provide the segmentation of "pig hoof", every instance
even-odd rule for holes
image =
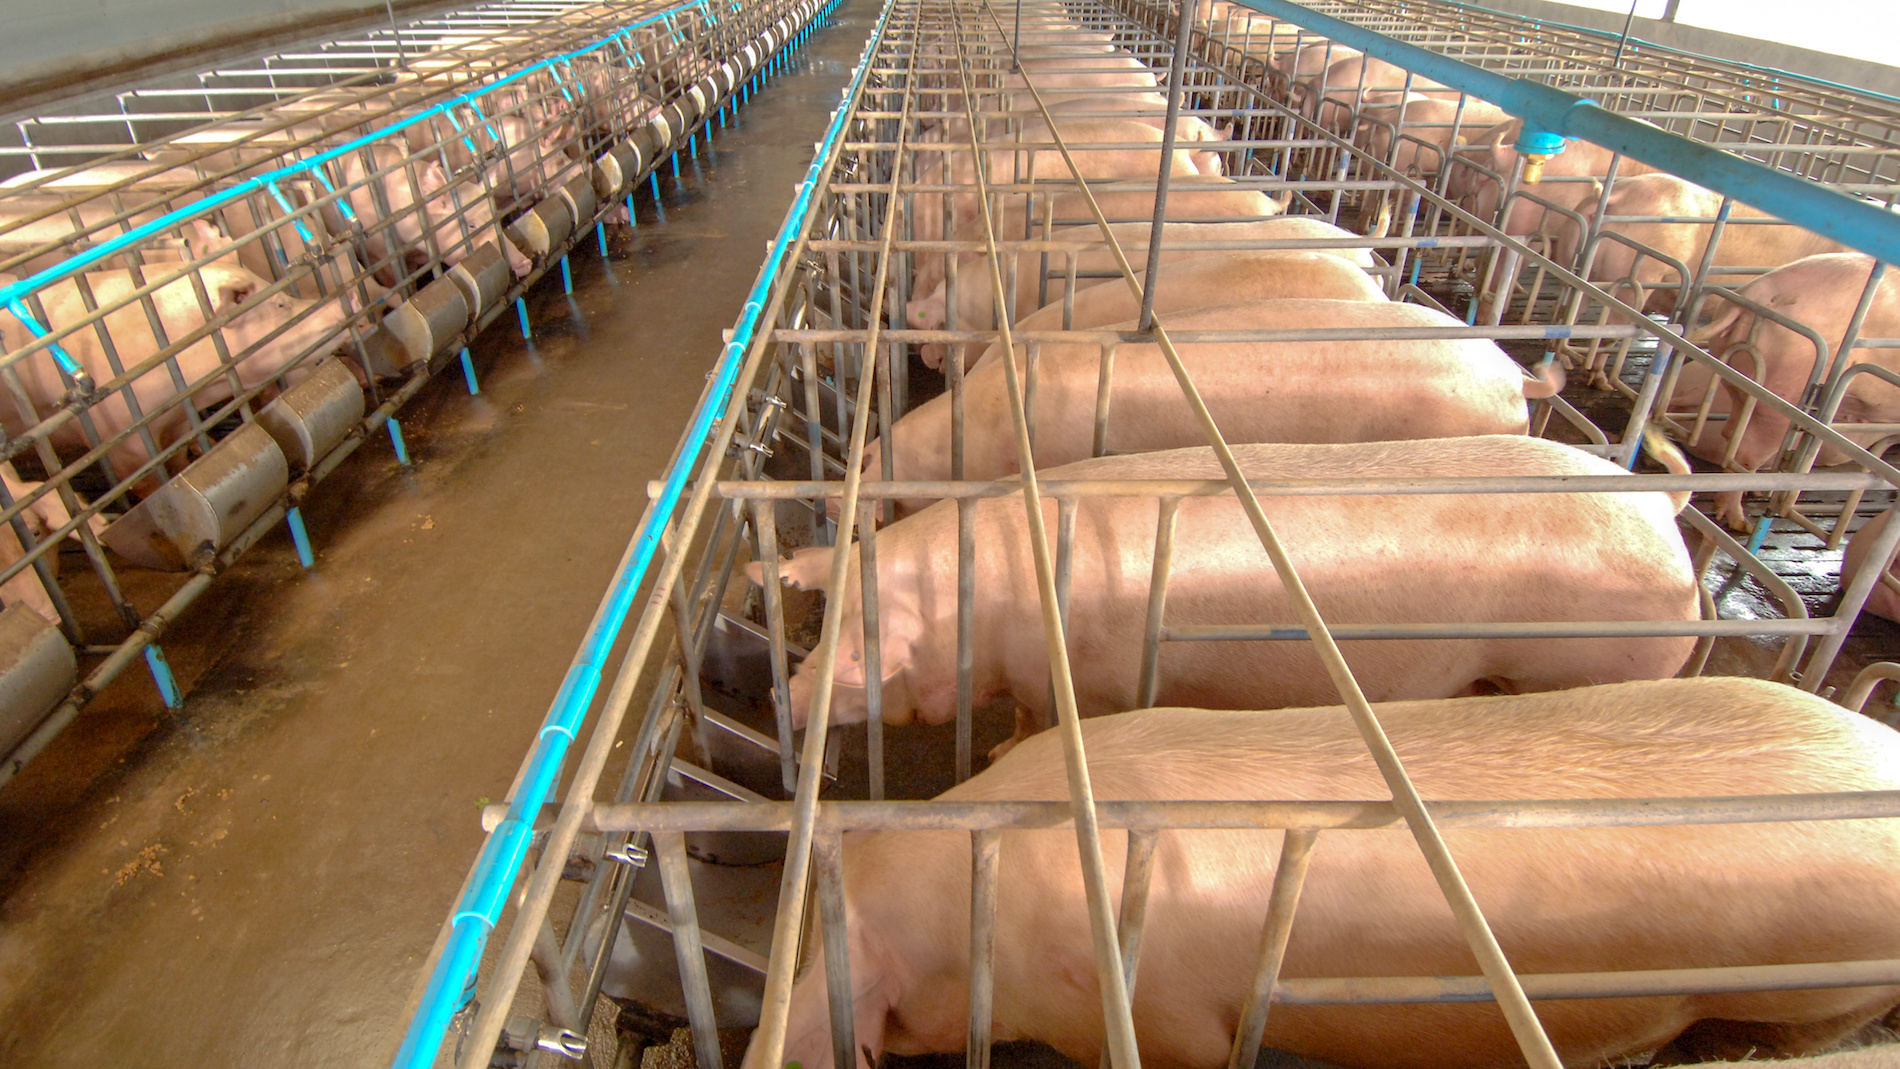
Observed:
[[[1013,736],[994,747],[988,753],[988,762],[993,765],[1014,748],[1026,737],[1019,734]]]

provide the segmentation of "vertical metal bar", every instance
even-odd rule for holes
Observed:
[[[989,1069],[993,1010],[995,951],[995,928],[1001,831],[993,828],[972,831],[971,924],[969,1022],[965,1069]]]
[[[1057,612],[1066,635],[1069,623],[1070,589],[1073,566],[1073,555],[1077,502],[1075,498],[1066,497],[1057,499],[1058,513],[1055,587],[1057,602]],[[1049,708],[1038,730],[1045,730],[1054,726],[1054,678],[1050,682]]]
[[[1102,343],[1102,355],[1099,369],[1091,456],[1100,457],[1107,455],[1107,433],[1110,410],[1114,363],[1119,341],[1110,341]]]
[[[1123,966],[1132,1007],[1142,937],[1145,930],[1145,918],[1159,833],[1151,829],[1129,831],[1118,926]]]
[[[549,919],[545,914],[535,938],[532,959],[542,986],[549,1019],[556,1026],[578,1033],[586,1027],[576,1004],[568,972],[561,956],[559,944]]]
[[[1160,635],[1171,573],[1175,529],[1181,498],[1165,497],[1160,500],[1148,604],[1144,630],[1143,648],[1137,695],[1137,709],[1154,706],[1159,685],[1158,662],[1161,643]]]
[[[675,831],[651,832],[660,865],[660,872],[670,917],[676,953],[699,1069],[721,1069],[721,1057],[708,976],[685,849],[683,833]]]
[[[1800,681],[1800,688],[1813,694],[1818,691],[1847,637],[1853,622],[1886,569],[1864,566],[1854,578],[1845,584],[1842,599],[1835,615],[1834,628],[1823,636],[1814,653],[1803,669]],[[1873,542],[1865,559],[1871,562],[1892,560],[1900,541],[1900,522],[1889,522]]]
[[[1152,328],[1155,293],[1161,254],[1161,241],[1166,215],[1166,207],[1176,140],[1176,125],[1180,116],[1184,87],[1186,59],[1194,17],[1198,9],[1198,0],[1180,0],[1176,39],[1169,69],[1169,91],[1146,267],[1144,272],[1137,329],[1144,332]]]
[[[1293,921],[1318,831],[1290,829],[1285,832],[1261,937],[1259,956],[1246,1010],[1236,1033],[1227,1069],[1252,1069],[1263,1038],[1274,989],[1283,963]]]
[[[1124,972],[1132,1011],[1141,942],[1145,927],[1145,915],[1152,879],[1153,865],[1159,833],[1152,829],[1131,829],[1128,833],[1121,900],[1117,926]],[[1105,1050],[1100,1063],[1101,1069],[1111,1069],[1108,1056]]]
[[[776,501],[760,500],[753,502],[753,521],[758,556],[763,572],[762,597],[773,677],[773,700],[783,788],[789,793],[796,788],[796,767],[785,641],[782,592],[779,583],[778,541],[776,529]]]
[[[884,796],[884,758],[881,680],[881,638],[876,548],[877,502],[867,499],[860,504],[858,517],[864,685],[867,706],[866,733],[870,800],[881,800]]]
[[[972,769],[975,567],[975,522],[977,501],[960,497],[957,501],[958,517],[957,685],[955,762],[954,769],[957,783],[968,779]],[[951,478],[960,481],[964,476],[965,429],[964,396],[964,346],[952,344],[947,351],[951,408]]]
[[[853,989],[850,968],[847,910],[844,896],[840,831],[836,827],[827,825],[818,831],[812,842],[813,868],[819,907],[835,1069],[857,1065]]]

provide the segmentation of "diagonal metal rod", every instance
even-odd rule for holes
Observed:
[[[1163,354],[1268,555],[1289,599],[1310,633],[1314,646],[1343,700],[1451,908],[1531,1069],[1562,1069],[1562,1065],[1442,837],[1318,611],[1164,327],[1158,320],[1152,326],[1155,343]],[[1094,196],[1082,182],[1082,193],[1132,294],[1139,297],[1141,289],[1134,270]],[[1013,403],[1019,387],[1009,333],[1005,327],[1002,345]],[[1039,575],[1048,550],[1042,540],[1040,507],[1031,508]],[[1034,476],[1025,440],[1018,447],[1023,456],[1025,495],[1035,492]],[[1067,144],[1056,134],[1056,146],[1075,169]],[[1115,963],[1116,979],[1120,979],[1119,961]],[[1068,669],[1065,655],[1060,668]]]
[[[794,802],[796,813],[789,841],[773,930],[760,1023],[752,1041],[761,1054],[758,1064],[773,1068],[782,1064],[793,977],[806,906],[821,777],[845,598],[828,598],[818,648],[812,652],[817,668]],[[856,516],[864,451],[875,394],[877,360],[864,359],[848,447],[840,517]],[[901,200],[897,193],[902,169],[893,168],[883,224],[883,247],[878,254],[864,353],[875,353],[883,321],[883,304],[889,280],[890,242],[898,231],[895,223]],[[832,555],[827,590],[844,591],[849,560],[848,545],[839,545]],[[881,43],[885,27],[881,22],[864,51],[866,67]],[[860,82],[858,94],[840,106],[855,107],[864,87]],[[849,532],[849,523],[839,523],[839,533]]]
[[[1092,940],[1102,998],[1107,1043],[1113,1069],[1138,1069],[1140,1064],[1098,827],[1063,623],[1059,614],[1053,562],[1037,484],[1022,384],[1007,317],[999,316],[1003,359],[1033,557],[1046,646],[1051,664],[1053,688],[1080,858]],[[977,139],[978,124],[968,93],[963,96],[976,164],[974,172],[993,299],[999,309],[1008,307],[1003,275],[996,251],[996,224],[989,205],[986,158]],[[962,18],[954,16],[953,31],[959,60],[965,56]],[[1065,147],[1064,154],[1079,187],[1087,188]],[[1025,75],[1022,82],[1034,94],[1033,79]],[[1052,122],[1051,129],[1060,146],[1061,139]],[[986,3],[992,22],[996,22],[995,13]]]
[[[1181,0],[1177,20],[1177,32],[1169,69],[1169,91],[1146,266],[1143,278],[1137,329],[1145,333],[1151,328],[1158,275],[1162,252],[1162,241],[1179,118],[1185,93],[1186,60],[1195,16],[1198,11],[1198,0]]]

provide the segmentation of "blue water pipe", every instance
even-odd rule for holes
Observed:
[[[160,646],[154,642],[146,645],[143,652],[144,659],[159,691],[166,709],[175,710],[182,708],[182,693],[179,687]]]
[[[51,284],[70,277],[136,243],[253,192],[264,191],[283,201],[278,182],[309,171],[333,193],[334,189],[318,167],[438,115],[446,115],[457,129],[461,126],[452,111],[466,104],[480,116],[479,98],[537,72],[601,49],[645,26],[707,5],[707,0],[692,0],[632,23],[586,47],[545,59],[492,83],[433,106],[355,140],[254,177],[190,203],[25,278],[0,287],[0,306],[11,312],[39,339],[48,333],[28,312],[23,299]],[[80,366],[54,341],[46,345],[63,370],[74,377],[84,374]],[[337,203],[342,214],[354,218],[348,203],[339,198]],[[298,232],[310,237],[299,221]]]
[[[469,395],[474,396],[480,394],[480,387],[476,371],[473,364],[470,350],[465,345],[460,352],[459,357],[461,368],[464,374],[466,387]]]
[[[747,351],[758,334],[773,283],[797,238],[821,181],[823,164],[844,133],[851,112],[840,104],[744,304],[731,339],[724,346],[708,388],[698,404],[661,489],[614,576],[544,720],[505,817],[486,840],[451,920],[451,930],[392,1064],[397,1069],[423,1069],[434,1064],[451,1019],[472,997],[477,969],[486,939],[497,923],[522,866],[533,834],[533,823],[558,782],[567,750],[578,734],[601,681],[604,664],[648,572],[702,450],[709,442],[715,420],[729,403]],[[870,59],[883,40],[885,24],[881,21],[869,40],[845,99],[860,93],[872,67]],[[842,0],[831,0],[812,14],[813,22],[822,21]]]
[[[1900,216],[1868,202],[1616,114],[1584,98],[1529,79],[1511,78],[1319,13],[1288,0],[1236,0],[1244,6],[1295,24],[1501,107],[1540,131],[1586,140],[1654,166],[1892,264],[1900,261]]]
[[[314,556],[303,517],[299,506],[291,506],[286,513],[286,520],[300,565],[307,569],[314,566]]]
[[[387,430],[396,458],[402,467],[411,467],[411,461],[398,419],[391,415],[386,421]]]

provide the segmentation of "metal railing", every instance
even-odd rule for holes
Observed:
[[[51,684],[63,698],[50,709],[10,711],[1,784],[39,753],[123,669],[143,657],[169,706],[183,700],[158,644],[163,631],[237,555],[285,521],[306,567],[313,563],[298,504],[376,430],[387,429],[399,461],[409,463],[395,412],[437,372],[459,364],[471,393],[480,389],[469,341],[511,308],[528,336],[525,289],[556,268],[571,289],[567,254],[592,233],[605,256],[607,222],[634,219],[634,192],[681,152],[692,154],[773,69],[803,10],[796,2],[736,8],[697,0],[683,5],[608,3],[489,8],[428,19],[376,68],[285,78],[278,58],[259,61],[266,102],[137,144],[31,145],[20,153],[28,162],[79,161],[14,175],[0,190],[0,324],[6,332],[0,386],[6,405],[8,485],[0,494],[0,602],[32,608],[85,663],[84,679]],[[188,573],[165,589],[141,578],[134,596],[122,577],[127,565]],[[60,548],[71,537],[85,549],[86,573],[58,577]],[[158,89],[122,95],[126,132],[145,131],[135,106]],[[253,77],[232,66],[218,78]]]
[[[1212,827],[1287,830],[1252,995],[1234,1044],[1235,1065],[1249,1065],[1271,1002],[1499,1001],[1531,1065],[1557,1065],[1531,999],[1895,983],[1891,961],[1553,977],[1514,974],[1440,835],[1442,829],[1900,816],[1887,792],[1814,798],[1448,803],[1422,799],[1384,735],[1339,643],[1694,638],[1684,672],[1698,674],[1714,643],[1746,636],[1782,642],[1761,673],[1820,690],[1877,575],[1856,576],[1833,614],[1820,618],[1772,569],[1696,509],[1681,516],[1702,547],[1691,560],[1702,619],[1428,619],[1342,624],[1322,618],[1298,561],[1298,531],[1275,520],[1292,499],[1377,495],[1401,513],[1448,494],[1474,515],[1527,495],[1814,490],[1891,495],[1900,474],[1829,425],[1728,368],[1710,370],[1745,397],[1863,465],[1865,473],[1586,474],[1330,477],[1250,473],[1209,410],[1222,392],[1192,360],[1197,344],[1493,339],[1513,350],[1573,339],[1635,340],[1653,348],[1623,428],[1550,397],[1529,418],[1531,429],[1630,468],[1673,363],[1716,363],[1675,330],[1313,121],[1287,100],[1287,85],[1246,49],[1184,39],[1195,23],[1141,3],[1012,8],[947,0],[888,4],[697,415],[628,553],[665,552],[630,645],[597,711],[577,703],[605,666],[584,649],[586,687],[571,674],[557,702],[593,733],[558,805],[541,803],[554,776],[536,750],[506,803],[484,813],[491,841],[523,844],[531,874],[458,1063],[483,1065],[510,1013],[539,1013],[521,982],[532,963],[547,1007],[581,992],[574,1013],[590,1019],[620,943],[637,927],[666,934],[673,960],[643,964],[642,983],[677,987],[702,1069],[720,1066],[719,1029],[753,1023],[756,1065],[779,1065],[803,936],[819,923],[835,1060],[856,1062],[844,891],[845,829],[963,830],[973,834],[969,1065],[988,1064],[999,834],[1071,825],[1077,844],[1110,1063],[1140,1064],[1129,999],[1155,831]],[[1096,801],[1079,716],[1100,710],[1101,652],[1075,653],[1071,611],[1100,614],[1082,546],[1100,532],[1097,509],[1139,500],[1153,530],[1123,547],[1137,625],[1114,670],[1134,679],[1122,708],[1164,704],[1181,680],[1161,657],[1190,643],[1312,644],[1382,775],[1389,803]],[[1305,859],[1319,829],[1404,826],[1425,856],[1483,976],[1278,979]],[[1372,271],[1389,299],[1437,311],[1427,326],[1176,329],[1184,314],[1153,299],[1184,250],[1378,249]],[[979,662],[979,599],[1015,605],[1013,641],[1046,657],[1008,679],[1009,698],[1053,717],[1063,750],[1065,800],[979,804],[897,801],[933,765],[958,782],[974,772],[979,708],[993,688]],[[1109,456],[1136,346],[1173,387],[1213,477],[1041,476],[1063,418],[1094,458]],[[1234,543],[1269,555],[1245,583],[1280,597],[1285,616],[1214,620],[1169,597],[1185,511],[1210,498],[1231,512]],[[1619,323],[1458,324],[1453,256],[1504,250],[1623,318]],[[943,654],[929,682],[951,727],[926,760],[891,761],[917,681],[886,685],[899,656],[884,638],[894,576],[925,573],[942,599],[926,627]],[[1361,200],[1409,198],[1394,233],[1317,238],[1197,237],[1177,207],[1214,188],[1284,197],[1287,214],[1338,222]],[[1167,128],[1156,159],[1176,148],[1216,152],[1231,184],[1180,174],[1080,179],[1079,152],[1135,142],[1071,142],[1053,110],[1087,118],[1145,113]],[[1014,43],[1106,42],[1168,73],[1167,96],[1129,105],[1120,86],[1075,89],[1074,109],[1013,63]],[[702,913],[726,872],[700,833],[777,835],[785,844],[773,916],[734,936]],[[893,440],[927,404],[941,404],[945,474],[907,478]],[[1125,289],[1147,323],[1071,323],[1085,275]],[[1746,577],[1781,600],[1779,619],[1719,619],[1708,589]],[[933,502],[932,557],[889,572],[897,534],[914,502]],[[748,969],[762,994],[751,1009],[723,1013],[711,971],[731,964]],[[1051,407],[1059,348],[1090,370],[1083,403]],[[830,591],[821,615],[791,607],[778,580],[794,567]],[[1133,829],[1119,907],[1100,831]],[[910,356],[942,345],[945,397],[930,402]],[[1181,115],[1226,128],[1225,141],[1173,142]],[[910,312],[940,282],[944,325],[916,327]],[[1013,561],[1009,590],[979,578],[978,553]],[[851,544],[813,565],[784,565],[783,548]],[[1025,301],[1065,311],[1057,325],[1017,330]],[[734,571],[749,557],[758,568],[758,595],[738,598]],[[601,783],[620,744],[631,756],[613,788]],[[1897,524],[1872,549],[1880,560],[1900,543]],[[563,900],[560,881],[579,875],[584,888]],[[1030,156],[1060,157],[1046,172]]]

